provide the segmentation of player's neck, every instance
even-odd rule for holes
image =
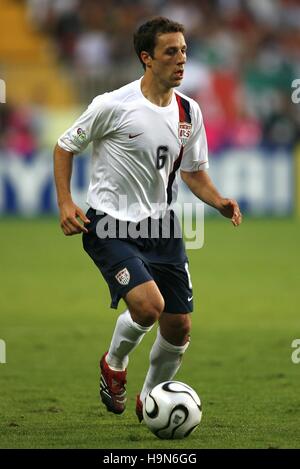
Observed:
[[[158,106],[163,107],[167,106],[171,103],[173,94],[173,88],[166,88],[151,77],[144,75],[141,81],[141,90],[145,98],[154,104]]]

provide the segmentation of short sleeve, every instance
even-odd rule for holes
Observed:
[[[58,145],[65,150],[76,154],[82,152],[88,145],[88,144],[94,140],[101,139],[110,132],[114,130],[114,107],[109,102],[108,97],[108,93],[96,97],[88,107],[69,129],[64,132],[58,140]]]
[[[186,144],[183,151],[183,155],[181,164],[180,169],[184,171],[191,172],[208,169],[209,165],[208,160],[208,151],[206,134],[204,126],[202,114],[198,105],[195,101],[192,110],[193,113],[192,118],[192,122],[193,126],[191,135]]]

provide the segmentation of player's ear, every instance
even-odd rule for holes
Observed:
[[[145,65],[147,69],[147,67],[149,67],[151,68],[152,61],[152,57],[151,56],[148,52],[144,51],[143,50],[140,54],[141,59]]]

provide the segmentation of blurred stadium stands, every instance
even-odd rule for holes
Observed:
[[[0,104],[0,214],[11,213],[35,214],[55,211],[55,196],[53,190],[51,154],[57,138],[95,95],[120,86],[141,76],[143,71],[133,51],[132,36],[137,26],[150,17],[163,15],[183,23],[186,28],[186,38],[188,45],[188,61],[185,78],[180,89],[198,101],[203,112],[209,145],[212,177],[224,194],[238,198],[244,210],[254,214],[291,215],[297,208],[296,181],[300,166],[297,151],[300,140],[300,105],[292,102],[292,81],[300,76],[300,0],[56,0],[3,0],[0,21],[0,78],[5,80],[7,89],[6,104]],[[88,159],[77,157],[73,185],[79,203],[84,203],[88,174]]]

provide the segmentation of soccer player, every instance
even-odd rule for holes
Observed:
[[[150,352],[150,365],[141,391],[136,400],[136,414],[141,422],[143,401],[150,390],[159,383],[173,378],[180,366],[182,357],[189,345],[193,296],[187,257],[182,237],[175,235],[178,223],[172,208],[177,196],[176,174],[180,172],[182,179],[197,197],[216,209],[236,226],[241,223],[242,217],[237,202],[220,195],[207,174],[208,162],[206,137],[200,108],[195,101],[175,90],[183,79],[187,48],[182,25],[159,16],[140,26],[134,36],[134,47],[144,69],[143,77],[114,91],[96,97],[87,109],[59,139],[54,152],[54,168],[61,227],[66,236],[83,232],[83,246],[101,272],[109,287],[112,300],[111,307],[116,308],[121,297],[128,308],[118,317],[108,351],[101,358],[100,396],[109,411],[119,414],[126,409],[126,373],[130,354],[138,345],[149,330],[158,322],[157,336]],[[81,152],[93,141],[92,170],[87,199],[89,208],[86,214],[73,202],[70,190],[73,155]],[[169,237],[163,235],[166,219],[171,227]],[[107,226],[114,226],[114,232],[107,230],[108,236],[102,236]],[[146,221],[147,230],[144,236],[140,226]],[[153,220],[156,224],[156,235],[150,230]]]

